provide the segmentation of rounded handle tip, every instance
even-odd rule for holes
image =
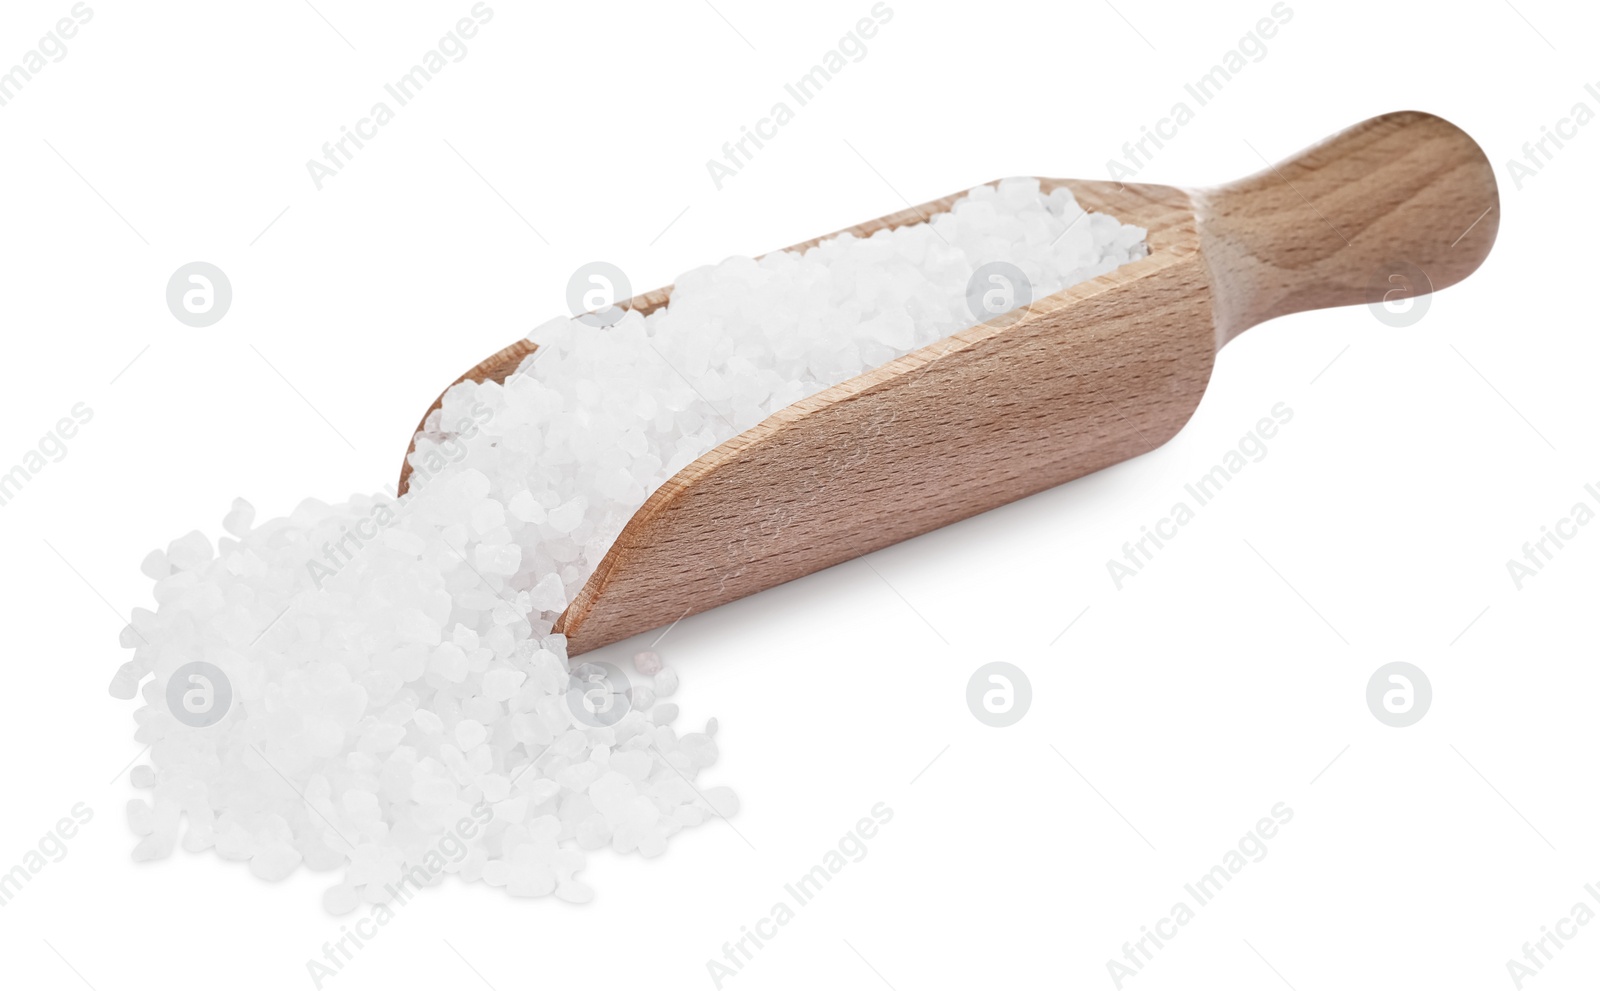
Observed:
[[[1378,302],[1398,292],[1420,295],[1452,285],[1475,271],[1488,255],[1499,227],[1498,189],[1491,163],[1471,136],[1445,119],[1418,111],[1400,111],[1369,119],[1256,174],[1226,185],[1193,192],[1203,253],[1212,276],[1218,346],[1257,323],[1293,312],[1330,306]]]

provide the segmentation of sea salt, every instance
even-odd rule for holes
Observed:
[[[640,675],[653,676],[662,669],[663,663],[662,659],[656,651],[648,649],[636,653],[633,658],[634,667]]]
[[[678,674],[651,649],[634,655],[635,679],[610,666],[570,662],[555,623],[648,495],[696,458],[784,406],[979,322],[968,292],[980,267],[1000,261],[1024,273],[1035,299],[1144,256],[1143,230],[1083,212],[1064,188],[1044,195],[1032,179],[980,187],[928,223],[695,269],[678,278],[669,306],[601,329],[573,318],[549,321],[530,335],[539,347],[504,384],[463,382],[451,388],[416,436],[406,496],[357,495],[335,505],[309,498],[285,517],[261,521],[242,499],[227,511],[219,544],[195,530],[143,559],[158,608],[135,610],[119,641],[134,654],[111,678],[114,697],[141,700],[134,737],[151,755],[130,777],[147,794],[126,807],[139,860],[208,849],[270,881],[300,870],[341,871],[322,898],[334,915],[395,901],[409,887],[429,887],[450,872],[518,896],[588,901],[594,892],[578,878],[591,851],[658,857],[678,830],[738,813],[739,799],[727,786],[694,784],[720,756],[714,719],[700,732],[676,733]],[[221,712],[169,705],[173,698],[229,699]]]
[[[669,697],[677,691],[680,683],[678,673],[673,668],[664,668],[654,676],[652,683],[656,697]]]

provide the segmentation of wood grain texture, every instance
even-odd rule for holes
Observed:
[[[1386,278],[1410,265],[1421,270],[1432,291],[1444,288],[1471,274],[1488,254],[1499,228],[1498,194],[1492,166],[1472,138],[1444,119],[1417,112],[1398,112],[1367,120],[1283,162],[1230,184],[1194,193],[1203,252],[1214,274],[1217,320],[1223,342],[1268,319],[1308,309],[1372,302],[1374,285],[1379,293],[1395,286]]]
[[[1019,319],[1015,313],[959,333],[781,410],[682,469],[640,508],[556,625],[576,655],[856,557],[1149,451],[1172,437],[1197,409],[1219,347],[1253,324],[1299,310],[1369,301],[1373,281],[1403,261],[1423,270],[1433,290],[1470,275],[1488,253],[1499,223],[1493,170],[1470,137],[1436,116],[1406,112],[1372,119],[1257,175],[1214,189],[1189,191],[1163,186],[1041,179],[1045,191],[1066,184],[1084,207],[1148,229],[1149,257],[1035,302]],[[859,235],[914,223],[950,208],[957,194],[847,229]],[[492,356],[461,378],[504,380],[534,347],[523,340]],[[623,306],[647,313],[670,301],[671,286],[635,297]]]
[[[1191,204],[1186,193],[1169,187],[1071,183],[1084,206],[1102,208],[1113,195],[1117,219],[1149,228],[1150,256],[1035,303],[1021,320],[1002,319],[964,331],[786,408],[689,465],[655,493],[632,518],[558,625],[576,654],[805,575],[1086,474],[1154,448],[1174,435],[1197,406],[1210,374],[1215,341]]]

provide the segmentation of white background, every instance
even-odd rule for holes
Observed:
[[[1411,4],[1291,0],[1294,18],[1138,178],[1194,187],[1248,174],[1336,130],[1386,110],[1427,109],[1478,138],[1501,179],[1500,241],[1479,273],[1437,296],[1416,326],[1391,329],[1360,307],[1296,315],[1250,331],[1224,349],[1202,406],[1179,437],[1154,453],[940,532],[681,623],[658,648],[682,672],[684,721],[721,718],[724,761],[703,779],[741,792],[742,814],[677,836],[661,860],[594,856],[586,876],[599,896],[584,908],[450,882],[411,904],[328,987],[713,987],[705,967],[877,802],[894,808],[893,822],[726,987],[1114,987],[1106,967],[1279,801],[1295,817],[1127,988],[1511,988],[1506,962],[1600,882],[1594,747],[1597,526],[1589,526],[1519,592],[1504,565],[1597,484],[1592,273],[1600,126],[1588,126],[1519,191],[1505,165],[1598,84],[1594,11],[1546,0]],[[311,988],[305,965],[342,926],[320,910],[321,875],[269,885],[209,854],[136,866],[124,818],[133,706],[107,697],[123,614],[150,601],[139,558],[197,525],[213,535],[235,494],[278,516],[308,494],[334,499],[392,482],[417,417],[455,375],[563,309],[566,278],[581,262],[612,260],[645,290],[696,264],[781,246],[1006,175],[1094,177],[1270,10],[1270,2],[892,3],[894,20],[719,193],[704,168],[870,10],[869,0],[521,4],[492,0],[493,22],[320,193],[304,168],[470,9],[471,2],[91,3],[94,19],[0,114],[0,276],[5,334],[0,460],[8,468],[80,400],[95,418],[1,513],[7,633],[0,870],[10,868],[78,801],[96,817],[0,916],[7,986]],[[1280,401],[1295,419],[1121,592],[1104,565]],[[981,726],[964,704],[968,676],[991,659],[1019,664],[1033,681],[1033,709],[1009,730]],[[233,310],[207,330],[178,324],[163,303],[168,276],[194,259],[217,263],[233,280]],[[1419,664],[1433,681],[1432,711],[1406,730],[1380,725],[1363,700],[1369,675],[1395,659]],[[0,8],[0,68],[22,57],[72,4],[13,0]],[[1589,988],[1600,973],[1600,924],[1591,923],[1525,987]]]

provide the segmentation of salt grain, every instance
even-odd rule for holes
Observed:
[[[647,649],[634,654],[633,661],[635,668],[639,673],[648,677],[653,676],[662,669],[663,663],[661,657],[656,651]]]
[[[482,682],[483,696],[491,700],[502,702],[511,700],[527,677],[526,673],[508,667],[490,670],[484,674]]]
[[[164,550],[157,549],[151,551],[144,559],[141,565],[141,573],[154,580],[161,580],[171,575],[171,568]]]
[[[668,697],[674,694],[679,686],[679,676],[674,669],[668,667],[663,669],[654,676],[653,683],[655,694],[659,697]]]
[[[223,526],[226,531],[236,537],[241,537],[248,533],[255,516],[255,511],[252,505],[243,499],[235,498],[230,511],[223,519]]]
[[[487,738],[487,730],[483,724],[473,719],[464,719],[455,727],[455,737],[459,746],[463,750],[469,750],[484,742]]]

